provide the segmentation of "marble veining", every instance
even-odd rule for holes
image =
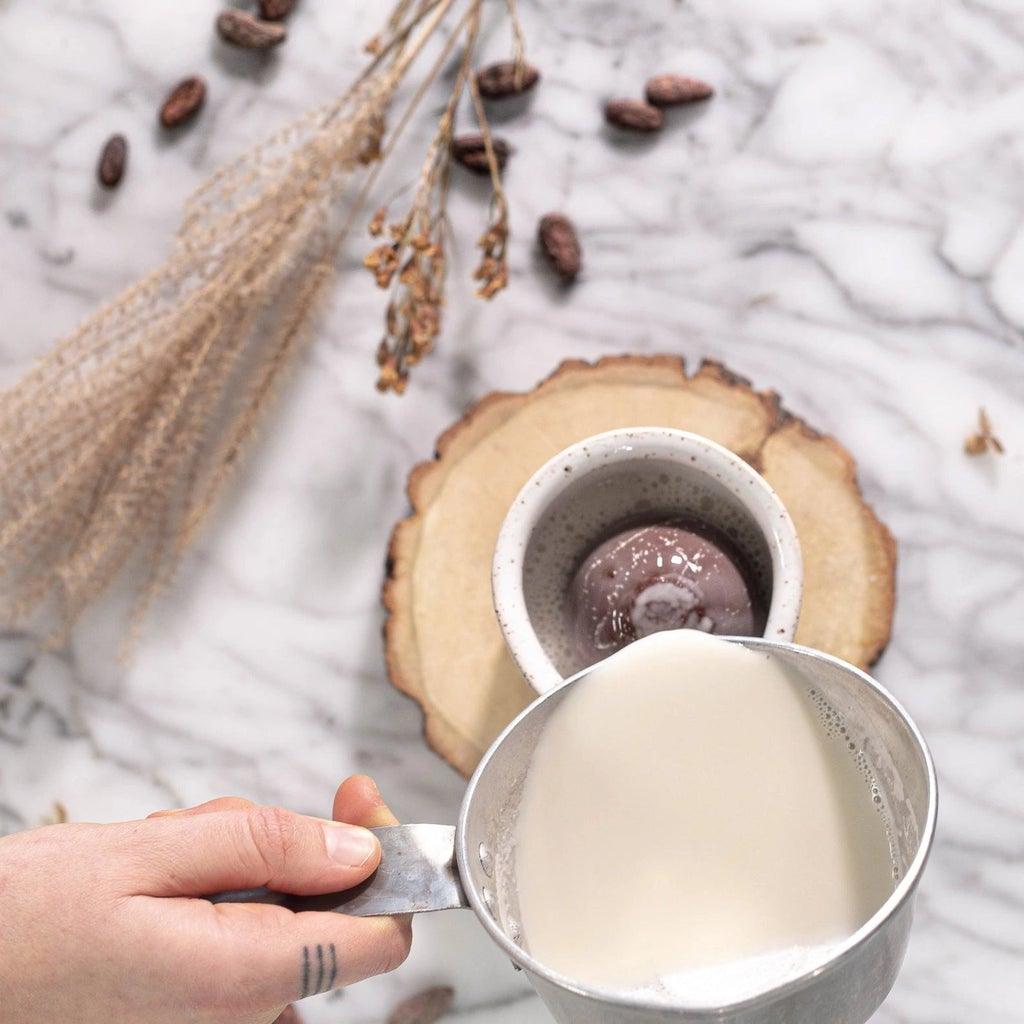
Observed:
[[[116,592],[88,614],[65,651],[41,653],[28,632],[0,633],[0,833],[36,825],[59,799],[76,820],[112,820],[230,792],[322,814],[338,779],[354,770],[373,772],[405,820],[454,821],[462,782],[421,744],[417,710],[388,686],[382,666],[378,593],[386,535],[405,507],[404,476],[439,431],[486,389],[529,387],[560,359],[636,350],[715,358],[784,396],[789,407],[842,440],[857,457],[864,490],[900,540],[899,597],[894,640],[876,671],[927,732],[941,777],[940,824],[905,968],[876,1024],[961,1024],[1024,1020],[1024,418],[1024,16],[1015,0],[646,0],[521,0],[532,56],[546,77],[525,109],[497,121],[516,151],[506,176],[514,214],[511,290],[487,307],[470,298],[471,245],[483,219],[480,183],[459,176],[451,208],[458,238],[445,337],[401,401],[372,390],[382,299],[360,275],[346,275],[322,332],[265,430],[265,438],[157,613],[133,664],[115,662],[125,596]],[[383,5],[301,1],[287,46],[269,58],[227,52],[211,33],[215,0],[149,4],[118,0],[9,0],[0,11],[0,249],[0,382],[9,382],[91,308],[163,257],[186,195],[216,164],[351,79]],[[411,961],[396,974],[305,1005],[311,1023],[380,1021],[399,997],[429,982],[452,982],[466,1024],[545,1021],[544,1008],[466,913],[424,918]],[[651,71],[688,71],[713,81],[720,94],[700,110],[674,113],[654,141],[623,140],[603,127],[601,100],[636,92]],[[540,214],[560,207],[578,222],[586,256],[582,280],[566,294],[540,272],[531,234]],[[210,78],[211,100],[202,121],[170,141],[155,129],[155,111],[168,85],[196,70]],[[100,196],[92,174],[101,143],[115,129],[131,137],[131,168],[119,193]],[[984,404],[1008,454],[967,460],[960,448]],[[495,58],[508,50],[496,1],[484,51]],[[412,176],[416,132],[395,170]]]

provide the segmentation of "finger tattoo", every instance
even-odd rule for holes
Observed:
[[[338,971],[337,956],[335,944],[318,944],[314,947],[304,946],[302,951],[300,999],[332,990],[336,981]]]

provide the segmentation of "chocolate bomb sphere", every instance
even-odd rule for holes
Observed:
[[[654,525],[624,530],[598,546],[582,563],[570,586],[568,595],[571,619],[578,649],[586,665],[593,664],[637,639],[659,631],[689,627],[723,635],[761,635],[766,617],[758,596],[729,543],[712,539],[703,531],[677,525]]]

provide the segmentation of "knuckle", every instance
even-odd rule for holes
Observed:
[[[411,949],[412,934],[411,925],[408,921],[395,920],[390,922],[385,940],[380,943],[381,964],[379,973],[384,974],[395,970],[403,964],[409,956]]]
[[[281,808],[261,806],[249,810],[246,815],[248,834],[253,846],[270,876],[275,876],[282,872],[293,858],[300,844],[300,831],[297,818],[291,813]]]

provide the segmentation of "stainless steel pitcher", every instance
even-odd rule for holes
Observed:
[[[585,670],[537,699],[508,726],[485,755],[467,787],[457,826],[408,825],[376,830],[384,851],[379,871],[356,891],[317,897],[297,897],[265,892],[226,894],[216,899],[275,902],[296,910],[327,909],[363,916],[471,907],[491,937],[528,976],[555,1019],[564,1024],[581,1021],[615,1024],[658,1022],[716,1022],[720,1024],[864,1024],[891,989],[907,948],[915,893],[928,856],[936,825],[937,789],[933,762],[920,732],[897,701],[865,673],[836,658],[792,644],[749,638],[733,639],[752,650],[769,652],[832,707],[872,770],[892,824],[899,881],[889,899],[823,966],[742,1001],[723,1006],[670,1004],[635,994],[594,989],[556,973],[532,957],[520,923],[516,881],[515,830],[523,786],[536,743],[546,722],[572,688],[592,670]],[[594,893],[594,899],[610,901],[622,897],[615,893]]]

